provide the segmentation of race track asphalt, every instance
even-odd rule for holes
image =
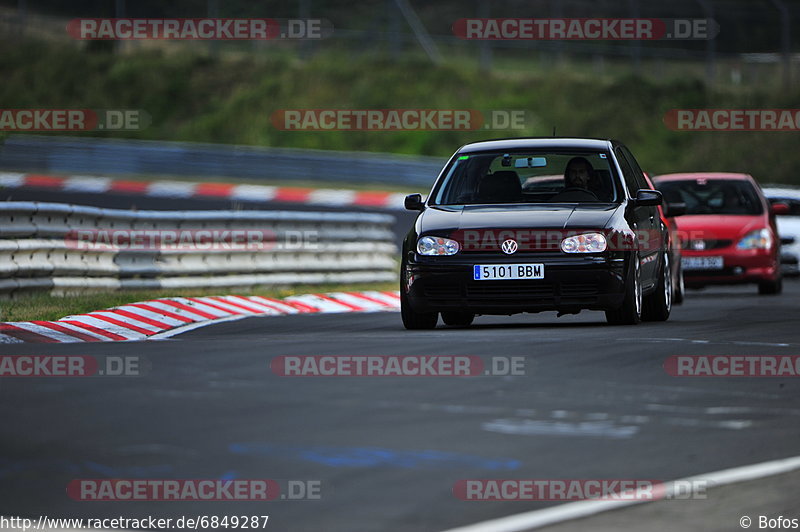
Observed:
[[[798,355],[798,283],[787,283],[783,296],[758,296],[754,287],[721,288],[692,293],[667,323],[648,323],[633,327],[607,326],[600,312],[558,318],[552,313],[506,317],[479,317],[472,328],[411,332],[403,330],[397,313],[307,315],[251,318],[201,328],[161,341],[89,344],[0,345],[0,355],[65,354],[139,356],[148,370],[138,377],[6,378],[0,382],[0,410],[5,428],[0,444],[0,515],[67,517],[178,517],[182,515],[270,515],[268,531],[433,531],[552,505],[558,502],[466,502],[453,497],[452,488],[458,479],[489,478],[584,479],[671,479],[800,454],[800,384],[797,378],[697,378],[668,376],[662,365],[670,355]],[[74,502],[64,491],[70,480],[88,478],[280,479],[321,481],[321,499],[260,502]],[[433,355],[523,356],[525,375],[458,377],[283,377],[271,371],[270,360],[279,355]]]

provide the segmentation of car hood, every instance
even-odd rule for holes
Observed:
[[[678,230],[692,239],[716,240],[721,239],[736,240],[751,231],[769,226],[766,215],[685,215],[676,218]]]
[[[623,207],[617,204],[585,204],[579,205],[571,204],[561,205],[547,204],[533,205],[520,205],[437,206],[426,209],[419,221],[418,234],[438,233],[444,236],[444,232],[478,229],[517,229],[521,228],[544,229],[566,229],[605,228],[618,209]]]

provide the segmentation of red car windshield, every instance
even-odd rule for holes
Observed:
[[[662,192],[666,201],[672,203],[686,203],[686,214],[691,215],[760,215],[763,211],[763,205],[755,188],[750,182],[742,180],[698,179],[691,180],[667,181],[657,184],[657,188]]]

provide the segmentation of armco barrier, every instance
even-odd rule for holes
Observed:
[[[57,293],[127,289],[213,287],[242,287],[269,284],[324,283],[390,281],[395,279],[397,249],[391,229],[394,218],[389,215],[368,213],[249,211],[131,211],[38,202],[0,202],[0,294],[47,290]],[[69,239],[78,231],[117,230],[190,231],[201,230],[254,230],[273,236],[277,244],[255,249],[245,246],[138,247],[82,246]],[[309,241],[296,241],[291,245],[283,245],[295,235],[310,235]]]

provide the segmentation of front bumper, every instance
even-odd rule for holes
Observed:
[[[422,257],[417,255],[404,267],[402,288],[405,292],[409,303],[416,312],[457,311],[479,314],[508,314],[554,310],[568,312],[583,310],[606,310],[619,308],[623,301],[625,290],[624,274],[626,262],[624,257],[608,257],[586,256],[564,257],[563,253],[556,257],[552,254],[518,254],[512,259],[500,258],[496,255],[472,254],[450,257]],[[473,281],[473,266],[477,264],[500,264],[505,263],[540,263],[544,265],[544,279],[481,281]]]
[[[779,274],[779,267],[772,250],[746,250],[724,249],[722,250],[709,250],[701,252],[693,250],[682,250],[682,257],[723,257],[723,268],[718,270],[701,270],[683,269],[685,284],[693,286],[701,286],[713,284],[744,284],[775,280]]]

